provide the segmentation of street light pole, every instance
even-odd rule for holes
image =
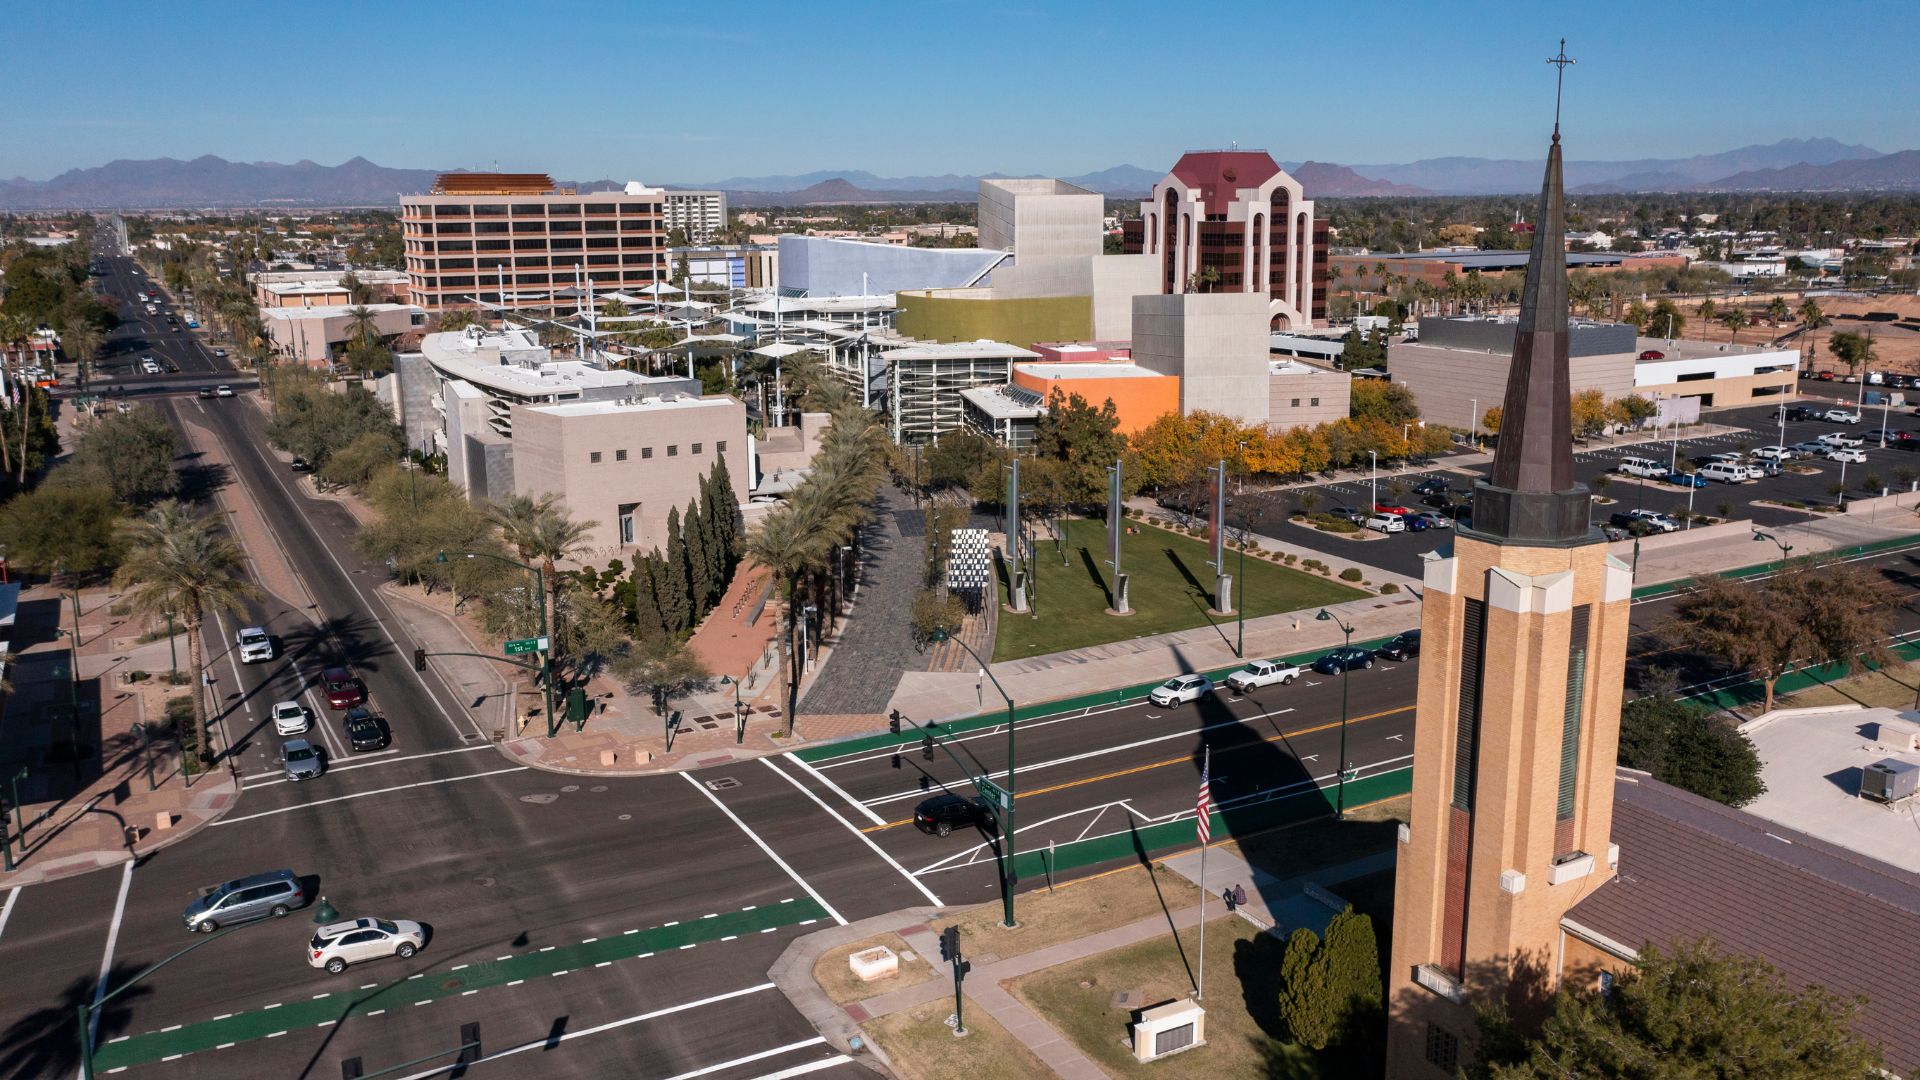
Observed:
[[[1347,748],[1346,741],[1349,710],[1348,685],[1349,665],[1343,651],[1349,646],[1354,628],[1337,619],[1329,611],[1322,609],[1315,618],[1319,621],[1335,621],[1345,636],[1341,665],[1342,703],[1339,750],[1339,759],[1337,763],[1336,800],[1336,821],[1344,821],[1344,785],[1347,773]]]
[[[740,691],[740,682],[732,679],[730,675],[723,675],[721,681],[722,685],[732,685],[735,699],[736,741],[737,745],[744,742],[744,716]]]
[[[483,552],[462,551],[454,553],[466,558],[487,558],[526,570],[532,575],[535,601],[538,613],[537,650],[541,656],[540,677],[543,691],[549,739],[556,734],[559,726],[555,711],[551,662],[551,643],[549,639],[543,574],[538,566],[519,562],[501,555]],[[449,561],[446,552],[442,551],[435,556],[435,562],[444,564]]]
[[[1246,549],[1250,542],[1251,522],[1256,522],[1263,516],[1264,508],[1257,508],[1251,513],[1249,522],[1242,525],[1241,547],[1237,572],[1238,582],[1237,619],[1235,653],[1237,659],[1244,659],[1245,587],[1245,565]]]
[[[152,964],[125,983],[90,1003],[84,1001],[78,1005],[80,1056],[80,1077],[84,1080],[92,1080],[92,1057],[91,1016],[113,999],[139,983],[160,968],[199,948],[233,932],[273,921],[269,919],[233,925],[222,928]]]
[[[1016,928],[1014,901],[1016,836],[1015,827],[1016,706],[1014,700],[1003,688],[986,663],[967,643],[943,630],[936,630],[928,637],[932,642],[949,641],[957,645],[980,665],[980,673],[993,684],[1007,704],[1007,768],[1004,787],[1005,805],[1002,815],[1002,842],[1005,854],[1002,875],[1003,909],[1003,928]]]
[[[1784,542],[1771,533],[1755,529],[1751,535],[1754,541],[1768,541],[1774,543],[1781,553],[1783,560],[1789,558],[1794,546]]]

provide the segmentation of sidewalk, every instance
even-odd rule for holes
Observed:
[[[23,590],[12,632],[11,692],[0,725],[0,774],[9,803],[16,791],[22,802],[16,818],[25,832],[14,840],[14,871],[0,871],[0,889],[61,879],[141,857],[194,833],[223,814],[238,799],[239,787],[226,766],[218,763],[196,775],[190,788],[180,772],[180,754],[166,723],[165,700],[189,692],[190,687],[168,685],[165,675],[174,662],[166,636],[141,644],[148,628],[143,620],[113,612],[118,595],[106,587],[81,588],[78,598],[80,648],[70,647],[75,610],[75,595],[42,583]],[[153,786],[149,786],[146,748],[134,725],[150,730]],[[185,632],[174,640],[179,663],[186,664]]]
[[[815,933],[792,942],[769,971],[769,978],[822,1035],[844,1052],[850,1052],[855,1037],[885,1063],[884,1049],[861,1034],[862,1022],[949,997],[952,982],[940,977],[840,1006],[815,983],[812,972],[820,957],[833,949],[889,932],[898,934],[919,956],[939,957],[938,935],[931,923],[945,913],[939,908],[915,907]],[[1059,1076],[1071,1080],[1098,1080],[1109,1075],[1006,989],[1004,984],[1035,972],[1196,927],[1200,914],[1198,907],[1184,907],[1008,958],[975,964],[964,985],[967,999],[988,1014]],[[1321,932],[1343,904],[1325,887],[1392,868],[1395,852],[1383,852],[1282,881],[1253,869],[1240,857],[1217,847],[1209,849],[1205,887],[1214,896],[1233,883],[1249,885],[1249,902],[1238,914],[1280,938],[1302,925]],[[1198,882],[1198,850],[1163,861],[1170,868]],[[1208,918],[1220,918],[1225,909],[1209,903]]]

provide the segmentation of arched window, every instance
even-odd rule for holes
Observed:
[[[1269,240],[1266,234],[1266,215],[1256,211],[1251,217],[1248,235],[1249,246],[1245,276],[1245,292],[1266,292],[1269,288],[1268,283],[1270,276],[1265,255],[1269,248]]]
[[[1290,223],[1290,190],[1283,186],[1275,188],[1270,201],[1271,211],[1269,237],[1270,246],[1267,262],[1270,295],[1277,290],[1282,298],[1290,299],[1293,276],[1291,261],[1294,245],[1287,231]]]
[[[1178,220],[1177,212],[1178,196],[1170,187],[1164,195],[1164,222],[1161,246],[1163,261],[1163,292],[1174,293],[1181,291],[1177,270],[1177,255],[1179,247]]]

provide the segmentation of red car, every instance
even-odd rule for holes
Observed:
[[[1638,360],[1643,361],[1656,361],[1665,359],[1665,353],[1658,350],[1646,350],[1639,353]]]
[[[323,671],[322,680],[326,698],[331,709],[344,710],[362,704],[365,700],[364,685],[346,667],[330,667]]]
[[[1403,517],[1415,513],[1410,507],[1394,504],[1375,504],[1374,511],[1381,514],[1390,514]]]

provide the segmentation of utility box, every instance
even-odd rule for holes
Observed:
[[[1883,720],[1878,723],[1875,741],[1877,745],[1894,751],[1907,753],[1920,752],[1920,724],[1906,718],[1916,714],[1908,713],[1899,719]]]
[[[1884,759],[1863,767],[1859,793],[1860,797],[1886,803],[1893,803],[1920,793],[1920,765],[1896,759]]]
[[[890,948],[879,946],[851,954],[849,958],[850,970],[863,982],[870,982],[893,977],[898,973],[898,958]]]
[[[1180,999],[1142,1011],[1133,1026],[1133,1048],[1136,1061],[1149,1062],[1192,1048],[1205,1045],[1205,1010],[1191,999]]]

